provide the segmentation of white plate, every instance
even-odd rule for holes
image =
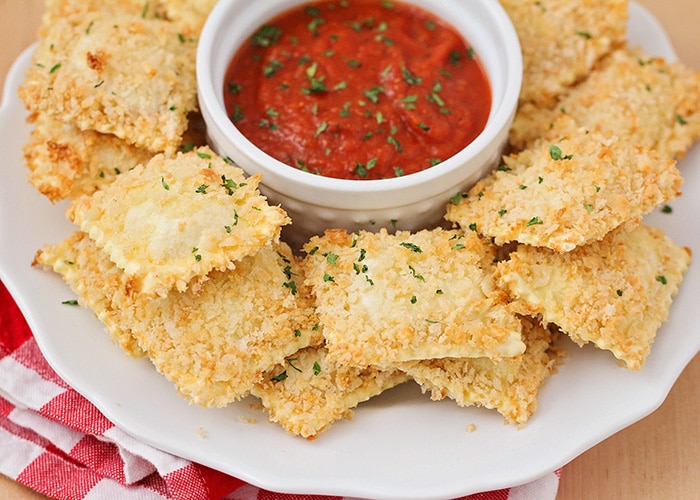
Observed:
[[[671,310],[671,319],[661,329],[643,371],[636,373],[618,367],[611,354],[593,349],[570,346],[571,356],[540,393],[539,409],[523,430],[504,425],[498,413],[475,408],[461,409],[450,401],[432,402],[412,383],[402,385],[360,406],[353,420],[339,422],[313,443],[288,435],[245,400],[224,409],[204,409],[188,405],[145,359],[131,360],[109,341],[100,323],[86,310],[60,304],[73,295],[56,274],[29,267],[36,250],[47,243],[58,242],[75,229],[64,217],[64,205],[52,205],[26,183],[21,148],[29,132],[23,108],[15,96],[30,56],[25,51],[9,74],[0,116],[0,134],[4,148],[0,186],[0,276],[26,316],[44,355],[59,375],[94,404],[117,425],[139,439],[161,449],[223,471],[261,487],[277,491],[382,498],[447,498],[529,482],[558,468],[597,443],[655,410],[663,401],[682,370],[700,348],[700,307],[700,267],[692,265]],[[700,256],[700,148],[695,148],[679,165],[685,175],[684,196],[672,204],[673,214],[653,213],[646,222],[661,225],[677,243],[691,247]],[[666,36],[654,18],[637,5],[632,5],[630,38],[650,53],[676,58]],[[478,427],[474,433],[465,430],[472,422]],[[250,418],[258,419],[256,424],[245,423]]]

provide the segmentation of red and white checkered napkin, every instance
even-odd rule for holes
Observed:
[[[259,489],[240,480],[203,466],[161,451],[135,440],[108,421],[94,406],[60,379],[44,359],[22,315],[4,285],[0,281],[0,473],[52,498],[67,499],[100,498],[141,499],[162,499],[321,500],[318,496],[275,493]],[[473,495],[465,498],[473,500],[542,500],[555,499],[560,472],[554,472],[544,478],[524,486]]]

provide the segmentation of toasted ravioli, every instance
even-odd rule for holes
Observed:
[[[46,9],[44,15],[44,27],[49,26],[54,20],[71,17],[79,17],[91,13],[100,12],[104,12],[112,14],[124,14],[137,15],[143,18],[152,18],[161,19],[167,16],[162,4],[163,0],[45,0]]]
[[[169,19],[180,26],[183,32],[189,33],[196,37],[199,34],[209,14],[216,4],[218,0],[160,0],[166,12]]]
[[[598,60],[626,42],[626,24],[628,16],[628,0],[546,0],[538,1],[500,0],[512,21],[520,39],[523,55],[523,84],[521,92],[521,102],[533,102],[538,106],[550,107],[556,102],[556,98],[570,86],[587,76]]]
[[[523,317],[523,337],[527,348],[521,356],[493,361],[487,358],[459,359],[451,358],[401,363],[396,366],[404,371],[420,384],[423,391],[430,392],[432,400],[441,400],[447,397],[452,399],[460,406],[480,406],[491,409],[496,409],[504,418],[507,423],[524,424],[536,412],[538,391],[547,377],[556,371],[556,367],[563,357],[563,351],[553,346],[553,339],[556,335],[532,318]]]
[[[73,124],[80,129],[113,134],[135,146],[172,154],[180,144],[182,135],[187,128],[187,114],[197,108],[195,69],[196,40],[183,39],[176,24],[159,19],[143,17],[135,12],[116,12],[111,8],[65,17],[51,16],[41,31],[42,36],[33,56],[33,63],[28,69],[18,93],[30,111],[44,113],[59,121]]]
[[[134,294],[131,317],[126,321],[139,343],[160,373],[173,382],[178,392],[194,404],[209,407],[221,407],[248,394],[254,383],[260,382],[264,373],[298,350],[322,340],[316,328],[318,323],[310,300],[303,285],[303,274],[287,245],[281,244],[262,248],[255,254],[242,260],[234,270],[225,272],[213,271],[210,278],[199,287],[182,292],[173,291],[166,297],[152,298]]]
[[[328,357],[332,362],[358,367],[387,365],[409,360],[449,357],[505,357],[519,355],[525,349],[520,334],[520,323],[508,307],[506,297],[494,285],[492,277],[495,248],[481,240],[476,234],[434,229],[416,233],[398,232],[392,235],[385,230],[375,233],[365,231],[349,234],[342,230],[328,230],[323,237],[314,237],[305,245],[307,280],[316,297],[317,309],[327,343]]]
[[[289,221],[282,208],[269,206],[257,190],[259,176],[245,177],[243,171],[225,161],[205,147],[169,158],[157,154],[147,165],[140,165],[122,174],[104,190],[76,199],[68,209],[68,217],[86,232],[132,280],[133,285],[140,293],[166,295],[174,287],[182,292],[192,279],[203,280],[211,270],[232,269],[241,258],[254,254],[257,250],[279,237],[281,226]]]
[[[137,148],[110,134],[102,134],[92,131],[82,131],[70,124],[58,122],[45,113],[41,113],[34,119],[34,128],[23,149],[26,164],[30,172],[28,176],[30,183],[53,202],[91,194],[111,183],[121,171],[125,171],[141,163],[147,162],[154,154],[147,149]]]
[[[261,382],[254,386],[251,393],[261,399],[263,407],[268,411],[270,421],[278,423],[290,433],[310,440],[314,439],[329,428],[333,422],[343,418],[350,419],[353,415],[353,407],[409,379],[405,374],[395,369],[383,371],[371,367],[359,368],[337,365],[328,362],[326,349],[320,345],[303,349],[269,371]]]
[[[79,304],[91,310],[104,325],[112,341],[123,349],[126,354],[133,357],[140,357],[144,354],[124,320],[124,310],[131,301],[129,287],[124,275],[94,243],[84,232],[78,231],[60,243],[49,245],[38,251],[35,257],[34,265],[41,265],[58,273],[78,297]]]
[[[569,117],[581,127],[593,131],[610,131],[634,144],[655,150],[661,158],[678,158],[683,156],[687,150],[700,135],[700,73],[692,71],[679,63],[668,63],[661,58],[649,56],[637,50],[623,49],[614,52],[595,69],[585,81],[574,87],[562,97],[551,111],[531,104],[520,107],[510,133],[510,141],[516,149],[525,149],[545,134],[550,136],[561,135],[557,123],[563,114]]]
[[[690,263],[691,251],[687,248],[677,246],[658,228],[641,225],[630,231],[618,230],[609,235],[602,241],[581,247],[567,254],[556,253],[551,250],[520,245],[507,261],[500,262],[497,267],[497,280],[511,295],[522,312],[543,317],[544,322],[557,325],[578,344],[593,342],[599,349],[609,350],[630,369],[637,370],[643,366],[658,329],[667,318],[672,300]]]
[[[499,245],[515,241],[535,246],[547,247],[562,252],[570,251],[578,246],[601,239],[612,230],[626,223],[634,224],[660,204],[680,195],[682,177],[673,160],[660,158],[653,151],[633,145],[611,133],[591,132],[581,129],[572,129],[569,135],[553,141],[541,140],[527,150],[504,158],[504,165],[479,182],[456,204],[449,204],[445,218],[465,228],[469,227],[493,239]]]

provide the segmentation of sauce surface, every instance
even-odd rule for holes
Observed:
[[[363,0],[325,0],[294,8],[279,15],[258,29],[235,54],[227,70],[224,92],[226,109],[235,126],[256,146],[286,164],[319,175],[347,179],[379,179],[406,175],[426,169],[447,159],[472,142],[484,128],[491,108],[491,94],[488,79],[477,56],[464,39],[446,22],[418,7],[398,2]]]

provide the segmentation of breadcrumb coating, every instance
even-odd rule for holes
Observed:
[[[509,135],[512,146],[518,150],[526,149],[543,136],[551,137],[561,133],[557,125],[563,115],[569,117],[580,127],[590,131],[611,132],[627,140],[633,144],[655,150],[663,160],[681,158],[700,135],[700,72],[693,71],[679,63],[670,63],[659,57],[653,57],[640,51],[626,48],[615,51],[592,71],[587,79],[564,94],[551,110],[531,104],[522,104],[517,113]]]
[[[400,363],[396,367],[403,370],[420,384],[424,392],[430,392],[432,400],[441,400],[447,397],[454,400],[459,406],[479,406],[497,410],[504,418],[506,423],[515,424],[525,424],[537,410],[537,398],[540,388],[548,377],[554,373],[563,356],[563,352],[553,345],[557,333],[541,326],[534,318],[523,317],[523,337],[527,348],[521,356],[493,361],[487,358],[458,359],[454,358]]]
[[[83,12],[63,17],[51,11],[42,27],[40,40],[19,91],[19,96],[31,112],[44,113],[59,121],[73,124],[80,129],[112,134],[137,147],[173,154],[180,144],[187,125],[187,114],[197,109],[195,67],[196,39],[183,38],[176,24],[156,18],[145,18],[133,11],[93,10],[85,8]]]
[[[35,118],[33,130],[23,149],[26,164],[29,170],[28,180],[41,193],[54,202],[66,199],[74,199],[83,195],[89,195],[109,185],[121,171],[126,171],[141,163],[149,161],[154,154],[150,151],[132,146],[112,135],[101,134],[93,131],[82,131],[70,124],[58,122],[45,113],[41,113]]]
[[[59,273],[77,295],[80,304],[92,310],[105,325],[113,341],[131,356],[148,356],[158,371],[174,384],[179,394],[196,405],[220,407],[247,395],[254,383],[260,381],[264,372],[301,348],[320,343],[321,339],[308,290],[304,288],[302,271],[290,249],[284,244],[263,248],[253,256],[243,259],[235,270],[222,273],[214,271],[209,279],[199,287],[182,292],[174,291],[165,297],[154,298],[135,293],[126,276],[85,233],[78,231],[61,243],[48,246],[37,253],[35,262]]]
[[[628,0],[545,0],[535,1],[513,0],[500,0],[512,21],[520,40],[523,53],[523,84],[520,98],[521,102],[533,103],[538,107],[552,107],[558,98],[568,87],[585,78],[601,58],[626,42],[626,24],[628,17]]]
[[[342,419],[352,419],[353,409],[359,404],[409,379],[407,375],[397,369],[382,371],[374,367],[360,368],[337,365],[328,361],[326,349],[320,346],[302,349],[284,362],[268,371],[262,381],[254,386],[251,393],[261,399],[263,407],[268,411],[270,421],[278,423],[291,434],[301,436],[309,440],[315,439],[336,421]]]
[[[307,256],[304,262],[308,283],[316,298],[316,306],[326,339],[329,359],[336,363],[362,367],[392,365],[400,361],[449,357],[506,357],[518,355],[524,350],[520,323],[510,310],[503,294],[494,285],[492,277],[495,248],[472,233],[434,229],[416,233],[402,232],[390,234],[385,230],[375,233],[362,231],[350,234],[342,230],[328,230],[323,237],[313,237],[305,247]]]
[[[245,177],[243,171],[204,147],[169,158],[157,154],[147,165],[140,165],[120,175],[105,189],[77,199],[68,207],[68,217],[85,231],[133,281],[133,286],[143,293],[165,296],[174,287],[182,292],[193,281],[205,280],[209,271],[232,269],[241,258],[254,254],[257,250],[279,237],[281,226],[290,222],[282,208],[270,206],[257,189],[261,176]]]
[[[640,370],[643,365],[659,328],[668,317],[672,299],[677,293],[684,274],[690,263],[691,249],[678,246],[658,228],[641,225],[630,231],[622,229],[615,231],[599,242],[595,242],[565,254],[520,244],[507,261],[497,264],[496,279],[507,290],[523,313],[542,317],[544,322],[555,324],[579,344],[591,342],[601,349],[609,350],[631,370]]]
[[[448,205],[445,218],[465,228],[469,227],[493,239],[499,245],[516,242],[567,252],[579,246],[601,239],[612,230],[626,224],[636,224],[645,215],[661,204],[679,196],[683,179],[673,160],[660,158],[655,152],[632,144],[610,132],[595,132],[563,126],[569,132],[551,141],[542,139],[525,151],[505,157],[503,166],[476,184],[458,203]]]
[[[112,342],[121,347],[126,354],[132,357],[141,357],[145,355],[127,324],[125,310],[131,302],[131,292],[127,280],[120,269],[115,266],[103,252],[99,250],[87,234],[81,231],[77,231],[57,244],[47,245],[36,253],[33,265],[40,265],[59,274],[76,295],[79,304],[93,312],[104,325]]]

